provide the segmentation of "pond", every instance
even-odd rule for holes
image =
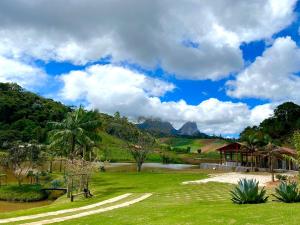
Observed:
[[[37,207],[39,207],[51,204],[54,201],[47,200],[43,200],[45,201],[31,202],[14,202],[0,201],[0,213],[2,212],[6,212],[11,211],[22,210]]]

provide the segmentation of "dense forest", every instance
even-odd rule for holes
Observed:
[[[290,144],[290,139],[292,135],[295,131],[300,129],[300,106],[292,102],[287,102],[280,105],[274,110],[274,114],[270,117],[261,122],[259,126],[248,127],[244,129],[244,130],[240,135],[241,141],[248,137],[246,136],[253,135],[258,137],[263,137],[264,135],[268,135],[278,144]]]
[[[0,83],[0,148],[8,142],[18,141],[27,142],[36,141],[40,143],[45,143],[47,140],[47,134],[50,129],[49,124],[50,121],[62,121],[65,117],[67,113],[73,110],[71,107],[66,106],[61,103],[52,100],[44,98],[36,94],[27,91],[15,83]],[[101,129],[108,134],[109,134],[126,141],[133,141],[132,138],[135,137],[139,130],[134,124],[130,123],[126,117],[121,117],[119,113],[116,113],[113,117],[103,113],[96,112],[101,123],[102,124]]]
[[[61,121],[67,112],[71,110],[70,108],[63,105],[50,99],[46,99],[25,90],[16,84],[6,83],[0,83],[0,143],[2,146],[4,142],[20,140],[24,142],[28,142],[31,140],[35,140],[39,142],[45,142],[48,129],[47,124],[48,121]]]

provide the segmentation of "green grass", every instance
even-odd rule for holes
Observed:
[[[197,170],[182,171],[174,172],[159,170],[154,170],[154,172],[143,172],[139,174],[132,172],[118,172],[118,170],[114,172],[99,173],[94,176],[91,184],[94,196],[92,199],[77,199],[74,203],[70,203],[64,196],[49,206],[21,211],[0,214],[1,218],[27,214],[57,210],[63,208],[76,207],[86,204],[91,204],[98,201],[129,192],[134,193],[143,193],[150,192],[154,195],[141,202],[128,207],[123,208],[74,220],[66,221],[59,224],[98,224],[109,225],[116,224],[127,225],[144,224],[149,225],[160,224],[164,225],[185,224],[193,225],[204,224],[299,224],[300,216],[299,212],[300,208],[300,203],[290,204],[269,201],[268,203],[256,205],[235,205],[230,200],[229,190],[234,186],[227,184],[215,183],[211,183],[196,185],[181,185],[182,181],[201,179],[206,177],[206,175]]]
[[[30,202],[42,200],[47,198],[47,194],[46,194],[40,189],[43,188],[39,185],[36,185],[24,184],[20,186],[16,185],[11,185],[1,186],[0,189],[0,200],[11,201]]]
[[[133,159],[129,152],[128,151],[127,143],[124,141],[118,138],[108,134],[104,132],[100,132],[100,137],[101,135],[102,141],[100,146],[99,155],[101,160],[108,160],[112,162],[121,161],[132,161]]]

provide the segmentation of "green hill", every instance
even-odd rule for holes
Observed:
[[[173,137],[170,137],[166,138],[160,138],[160,142],[164,144],[170,145],[171,148],[186,148],[190,147],[190,152],[193,153],[197,153],[197,152],[200,148],[202,152],[212,152],[212,151],[226,143],[226,141],[221,139],[197,139],[189,138]]]
[[[16,84],[6,83],[0,83],[0,147],[5,142],[20,140],[26,142],[30,141],[34,139],[40,142],[45,142],[48,129],[47,128],[47,121],[58,121],[62,120],[67,112],[71,110],[71,109],[58,102],[38,96],[38,95],[25,90]]]

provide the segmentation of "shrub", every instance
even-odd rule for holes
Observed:
[[[41,185],[36,185],[24,184],[20,186],[16,185],[12,185],[2,186],[0,189],[0,200],[8,201],[12,201],[29,202],[42,200],[47,198],[47,194],[43,191]]]
[[[238,181],[238,185],[230,192],[232,198],[230,199],[234,202],[232,203],[241,204],[251,204],[264,203],[268,200],[268,196],[266,196],[266,191],[265,189],[259,190],[258,184],[260,183],[253,179],[248,180],[246,179],[242,179]]]
[[[277,174],[276,177],[278,180],[282,181],[286,181],[288,178],[288,176],[286,175]]]
[[[56,188],[63,187],[64,183],[62,180],[54,179],[56,180],[52,180],[51,182],[51,186],[52,188]]]
[[[168,164],[173,162],[173,160],[172,156],[171,156],[167,153],[162,153],[161,156],[163,165],[164,164]]]
[[[277,188],[275,188],[275,192],[277,193],[272,196],[276,197],[279,201],[287,203],[300,202],[300,194],[298,188],[297,189],[298,184],[295,182],[288,183],[286,182],[281,182]]]
[[[190,149],[191,151],[190,147],[184,148],[176,147],[175,146],[172,150],[177,153],[183,153],[181,154],[190,153]]]

